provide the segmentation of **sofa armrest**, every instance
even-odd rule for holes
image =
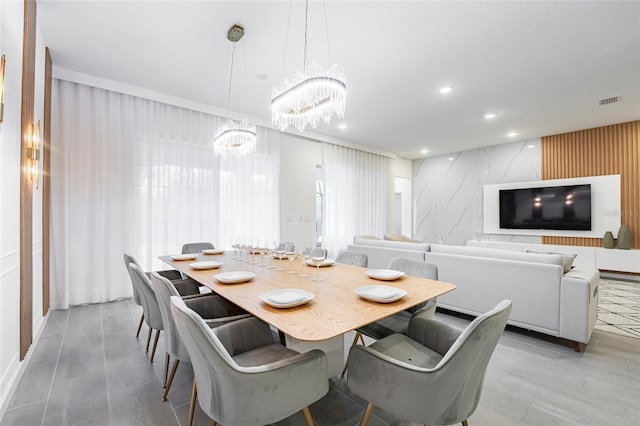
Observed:
[[[560,299],[560,319],[559,336],[573,341],[586,344],[588,343],[596,322],[598,306],[598,295],[599,273],[598,269],[583,269],[575,268],[562,276],[561,280]]]

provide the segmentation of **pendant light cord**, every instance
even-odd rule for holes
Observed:
[[[305,21],[304,42],[304,64],[303,68],[306,72],[307,66],[307,44],[308,22],[308,16],[309,0],[306,0],[305,5]]]
[[[288,37],[290,25],[290,21],[292,8],[293,0],[290,0],[290,1],[287,24],[285,37],[285,41],[283,58],[281,70],[281,79],[284,78],[284,71],[285,67],[286,57],[288,42]]]
[[[333,64],[332,58],[331,57],[331,53],[329,36],[327,20],[326,6],[326,2],[323,0],[324,22],[325,20],[325,30],[327,42],[327,47],[329,59],[329,65]]]
[[[231,96],[232,85],[233,77],[233,72],[235,57],[235,52],[236,46],[235,42],[234,42],[232,50],[231,67],[230,72],[229,87],[228,91],[227,108],[226,114],[229,119],[230,100]]]

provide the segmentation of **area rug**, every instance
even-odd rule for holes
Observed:
[[[640,338],[640,283],[638,282],[607,279],[601,279],[599,287],[599,300],[597,321],[595,327],[596,329],[626,336]]]

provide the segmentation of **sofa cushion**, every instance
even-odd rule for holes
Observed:
[[[384,248],[391,248],[408,250],[423,251],[429,251],[430,244],[424,243],[414,243],[401,241],[381,240],[377,240],[363,239],[359,237],[354,237],[354,245],[361,245],[374,246]]]
[[[483,257],[507,260],[549,264],[563,266],[563,260],[561,255],[542,254],[518,252],[507,250],[479,247],[462,246],[442,245],[432,244],[430,248],[431,252],[438,253],[459,255],[466,256]]]
[[[558,255],[562,257],[563,273],[567,273],[571,271],[574,261],[577,256],[576,254],[567,254],[551,252],[541,252],[530,250],[526,250],[527,253],[541,254],[554,255]]]
[[[384,234],[384,240],[396,241],[400,241],[416,243],[420,243],[422,241],[415,239],[413,239],[402,234]]]

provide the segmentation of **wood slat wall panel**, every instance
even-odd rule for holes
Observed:
[[[542,179],[558,179],[616,174],[621,174],[621,223],[629,225],[633,233],[633,248],[640,248],[640,121],[625,123],[546,137],[541,138],[542,157],[541,166]],[[602,246],[602,238],[549,237],[543,237],[542,242],[548,244],[588,246]],[[618,230],[611,230],[615,234]]]
[[[46,315],[50,306],[50,222],[50,155],[51,113],[52,67],[52,60],[49,49],[45,47],[45,71],[44,94],[44,114],[43,121],[42,154],[43,169],[42,178],[42,268],[42,316]]]
[[[23,54],[22,73],[21,120],[21,141],[20,208],[20,359],[23,360],[32,342],[33,292],[33,220],[32,211],[33,183],[25,171],[29,165],[27,154],[28,142],[26,138],[31,131],[34,121],[35,73],[36,31],[36,0],[24,0]]]

